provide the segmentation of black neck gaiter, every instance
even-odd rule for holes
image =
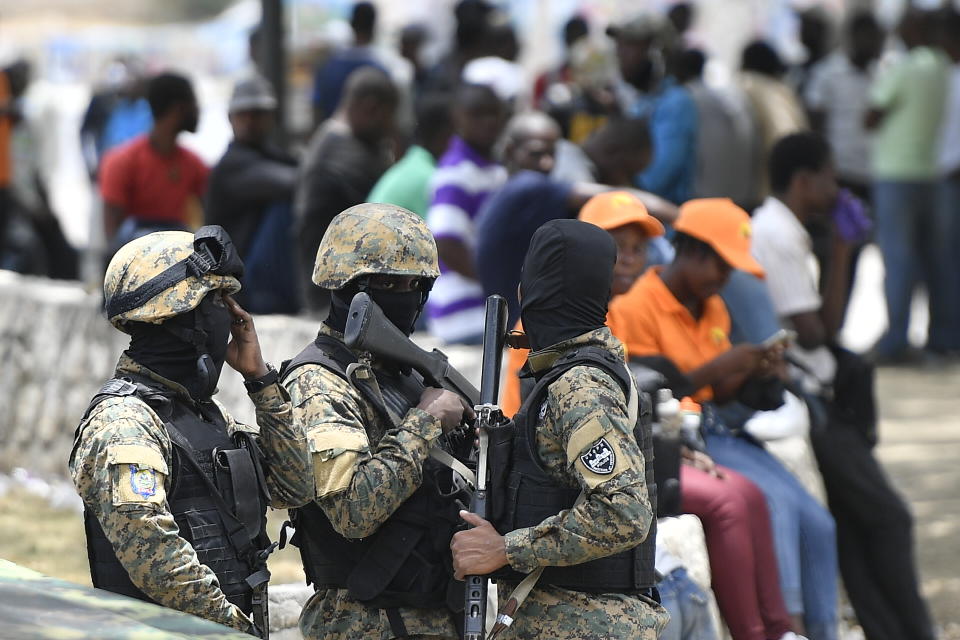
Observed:
[[[214,303],[213,296],[209,295],[194,310],[174,317],[159,325],[144,323],[131,323],[129,327],[132,336],[126,354],[136,362],[163,377],[184,386],[195,400],[207,400],[214,392],[224,363],[230,334],[231,317],[227,309]]]
[[[525,258],[521,278],[521,318],[532,349],[537,351],[605,326],[607,307],[610,296],[613,269],[616,259],[616,246],[608,232],[594,225],[574,220],[552,220],[539,228],[533,236]]]

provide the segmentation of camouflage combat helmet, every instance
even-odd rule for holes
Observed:
[[[241,287],[242,265],[228,236],[219,226],[210,226],[199,229],[196,234],[180,231],[155,232],[129,242],[116,253],[107,268],[104,284],[105,306],[109,320],[118,329],[126,332],[125,323],[131,321],[159,324],[172,317],[190,311],[199,305],[208,292],[220,289],[227,293],[236,293]]]
[[[332,220],[318,248],[312,279],[315,284],[322,288],[332,290],[340,289],[359,276],[374,274],[418,276],[434,279],[439,276],[437,248],[433,236],[422,219],[406,209],[390,204],[365,203],[346,209]]]

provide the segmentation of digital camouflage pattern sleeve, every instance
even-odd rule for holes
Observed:
[[[316,499],[338,532],[350,539],[370,536],[421,484],[423,463],[434,440],[442,433],[439,420],[420,409],[410,409],[396,430],[388,427],[353,387],[339,376],[318,365],[304,365],[293,372],[285,383],[291,398],[296,421],[304,425],[311,453]]]
[[[415,408],[408,411],[398,428],[387,425],[353,387],[339,376],[317,365],[304,365],[293,372],[285,383],[293,404],[295,420],[304,424],[311,452],[317,502],[338,532],[349,538],[365,537],[375,532],[404,501],[412,495],[422,482],[422,467],[432,443],[442,433],[439,421],[428,413]],[[385,610],[368,606],[350,597],[346,588],[316,591],[305,605],[300,618],[300,631],[307,639],[350,640],[357,638],[388,640],[395,637]],[[430,640],[454,639],[458,637],[447,609],[398,608],[409,637]],[[355,375],[371,374],[368,369],[356,371]]]
[[[251,623],[241,610],[227,600],[213,571],[199,562],[191,545],[179,535],[179,530],[166,501],[172,457],[171,444],[160,419],[141,400],[128,396],[106,399],[97,405],[83,424],[70,459],[71,476],[86,508],[99,521],[119,560],[136,586],[157,603],[241,630],[247,630]]]
[[[629,424],[626,400],[617,382],[610,376],[595,367],[577,366],[566,372],[548,388],[544,415],[537,432],[537,446],[546,471],[564,485],[579,485],[587,497],[579,505],[547,519],[537,526],[516,530],[506,534],[507,557],[512,568],[527,573],[541,566],[565,566],[579,564],[631,548],[645,539],[653,517],[645,481],[645,461],[633,434],[634,425]],[[591,464],[590,450],[600,451],[608,460],[608,466]]]
[[[285,389],[278,382],[249,395],[255,406],[257,425],[252,427],[236,422],[223,406],[217,403],[226,420],[229,431],[244,430],[258,434],[258,441],[266,458],[267,466],[266,480],[271,498],[271,507],[278,509],[299,507],[313,499],[314,489],[309,448],[303,426],[300,422],[293,419],[293,412],[289,397]]]

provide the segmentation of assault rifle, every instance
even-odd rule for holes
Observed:
[[[428,385],[443,388],[458,394],[472,406],[477,405],[480,399],[480,393],[465,377],[450,364],[446,355],[438,350],[426,351],[413,342],[389,320],[367,293],[361,292],[352,298],[344,333],[344,343],[352,349],[366,351],[401,365],[408,366],[421,374]]]
[[[484,519],[488,518],[487,499],[488,448],[489,440],[488,429],[496,427],[502,422],[503,416],[498,404],[502,355],[505,341],[507,320],[505,299],[498,295],[491,295],[486,300],[481,381],[480,404],[476,406],[479,448],[477,466],[477,481],[470,511]],[[484,640],[485,629],[488,582],[486,576],[467,575],[466,582],[464,621],[464,640]]]

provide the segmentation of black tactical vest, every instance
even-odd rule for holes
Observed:
[[[504,532],[538,525],[544,520],[574,506],[582,488],[576,485],[562,486],[545,471],[537,454],[536,437],[541,408],[546,399],[548,386],[574,366],[592,366],[603,370],[618,382],[627,399],[630,394],[631,385],[628,372],[623,362],[607,350],[597,347],[583,347],[569,352],[557,360],[553,367],[543,374],[525,398],[512,423],[502,434],[493,435],[491,451],[492,513],[497,531]],[[577,565],[562,567],[546,567],[539,582],[573,590],[596,593],[627,592],[641,592],[651,589],[656,585],[655,562],[656,520],[654,516],[645,540],[632,549]],[[638,394],[639,409],[634,434],[645,459],[645,477],[652,510],[656,514],[657,492],[654,476],[651,403],[646,394]],[[498,572],[494,577],[512,582],[518,581],[525,576],[511,570]]]
[[[246,613],[251,613],[254,588],[270,580],[265,561],[271,547],[266,532],[266,509],[269,497],[261,463],[263,456],[251,434],[240,432],[228,436],[224,417],[212,401],[191,406],[178,396],[150,385],[145,380],[115,379],[108,382],[94,398],[84,417],[100,402],[109,397],[133,395],[146,403],[162,420],[173,445],[172,485],[166,499],[179,529],[179,535],[191,544],[199,561],[214,572],[227,599]],[[92,581],[95,587],[147,601],[153,601],[136,587],[117,558],[96,517],[85,509],[84,519]]]
[[[372,536],[361,539],[347,539],[335,530],[323,510],[314,502],[289,512],[296,532],[291,542],[299,548],[308,582],[317,590],[333,588],[348,590],[351,597],[370,606],[389,610],[398,607],[438,608],[446,606],[452,611],[463,610],[463,584],[454,580],[449,545],[453,535],[462,523],[457,512],[470,502],[468,495],[453,483],[451,470],[429,458],[423,464],[423,483]],[[350,383],[376,410],[385,424],[396,425],[419,400],[425,385],[418,373],[377,371],[376,384],[347,374],[348,367],[358,359],[341,341],[321,335],[297,356],[281,368],[281,379],[285,379],[295,369],[306,364],[322,366]],[[384,433],[372,433],[367,429],[371,443],[374,447]],[[471,443],[465,439],[464,443],[447,442],[456,450]],[[451,453],[462,456],[462,452],[445,447]]]

